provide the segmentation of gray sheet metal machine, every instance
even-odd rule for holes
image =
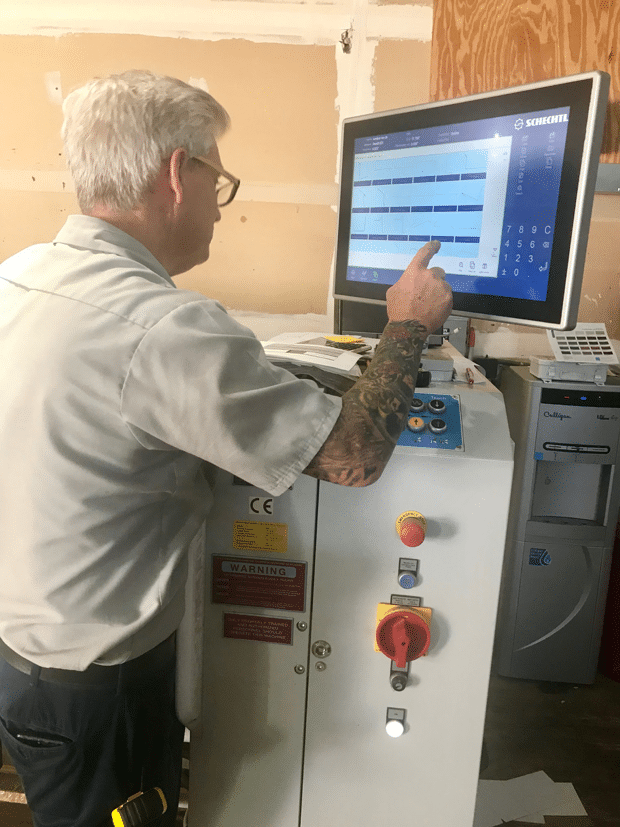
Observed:
[[[618,362],[605,334],[581,324],[573,334],[549,334],[557,360],[532,359],[531,367],[511,367],[502,371],[501,388],[506,404],[511,436],[515,443],[515,464],[496,644],[497,668],[501,675],[549,681],[593,683],[596,673],[606,596],[620,500],[620,477],[618,473],[620,426],[620,387],[617,379],[607,376],[607,364]]]

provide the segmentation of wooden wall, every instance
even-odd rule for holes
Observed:
[[[620,3],[609,0],[435,0],[431,62],[431,95],[433,100],[447,99],[509,86],[598,69],[611,74],[611,91],[602,160],[620,164],[620,103]]]
[[[620,163],[620,0],[435,0],[434,9],[430,88],[432,100],[442,100],[586,71],[603,70],[611,75],[611,86],[601,162]],[[597,194],[595,198],[584,271],[579,314],[579,322],[605,322],[610,337],[620,341],[620,195]],[[512,325],[502,325],[510,335],[524,333],[527,329]],[[497,324],[475,321],[474,326],[481,332]]]

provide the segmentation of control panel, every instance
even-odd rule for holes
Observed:
[[[397,444],[414,447],[435,448],[459,451],[464,451],[460,400],[457,395],[420,393],[416,392],[410,410],[407,424]]]

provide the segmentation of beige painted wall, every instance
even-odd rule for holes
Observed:
[[[220,145],[225,166],[246,182],[266,182],[253,187],[255,200],[245,201],[242,188],[239,200],[221,213],[210,262],[178,278],[179,285],[206,293],[233,308],[276,313],[325,313],[336,218],[330,203],[306,204],[316,191],[333,193],[337,154],[336,68],[334,46],[254,43],[241,39],[210,41],[130,35],[84,34],[57,37],[0,36],[0,73],[13,81],[0,87],[0,112],[14,114],[4,119],[0,135],[0,170],[2,193],[0,200],[0,259],[30,244],[51,239],[62,225],[67,214],[77,210],[69,176],[65,175],[59,131],[62,119],[60,97],[92,77],[136,67],[206,81],[210,92],[229,109],[234,126]]]
[[[223,164],[242,179],[238,200],[224,211],[216,231],[209,262],[177,278],[178,285],[205,293],[236,310],[283,314],[326,314],[336,226],[335,214],[339,108],[345,105],[342,76],[350,66],[345,62],[338,85],[337,66],[341,45],[259,42],[235,38],[209,40],[124,34],[84,33],[58,36],[0,35],[0,72],[14,81],[0,87],[0,111],[13,114],[0,129],[0,260],[32,243],[50,240],[77,206],[63,158],[59,132],[62,119],[60,101],[71,89],[93,77],[138,67],[202,82],[229,109],[234,127],[221,143]],[[372,78],[351,78],[358,89],[373,85],[376,110],[400,107],[429,100],[430,41],[390,38],[373,40]]]
[[[375,89],[375,112],[411,106],[428,102],[430,98],[431,43],[413,40],[386,39],[379,42],[376,46],[373,78]]]

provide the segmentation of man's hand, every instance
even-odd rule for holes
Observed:
[[[426,328],[428,334],[442,326],[452,309],[452,290],[445,280],[445,272],[439,267],[428,269],[428,265],[441,246],[439,241],[434,240],[425,244],[417,253],[401,277],[386,293],[388,318],[390,322],[407,321],[416,321]]]

